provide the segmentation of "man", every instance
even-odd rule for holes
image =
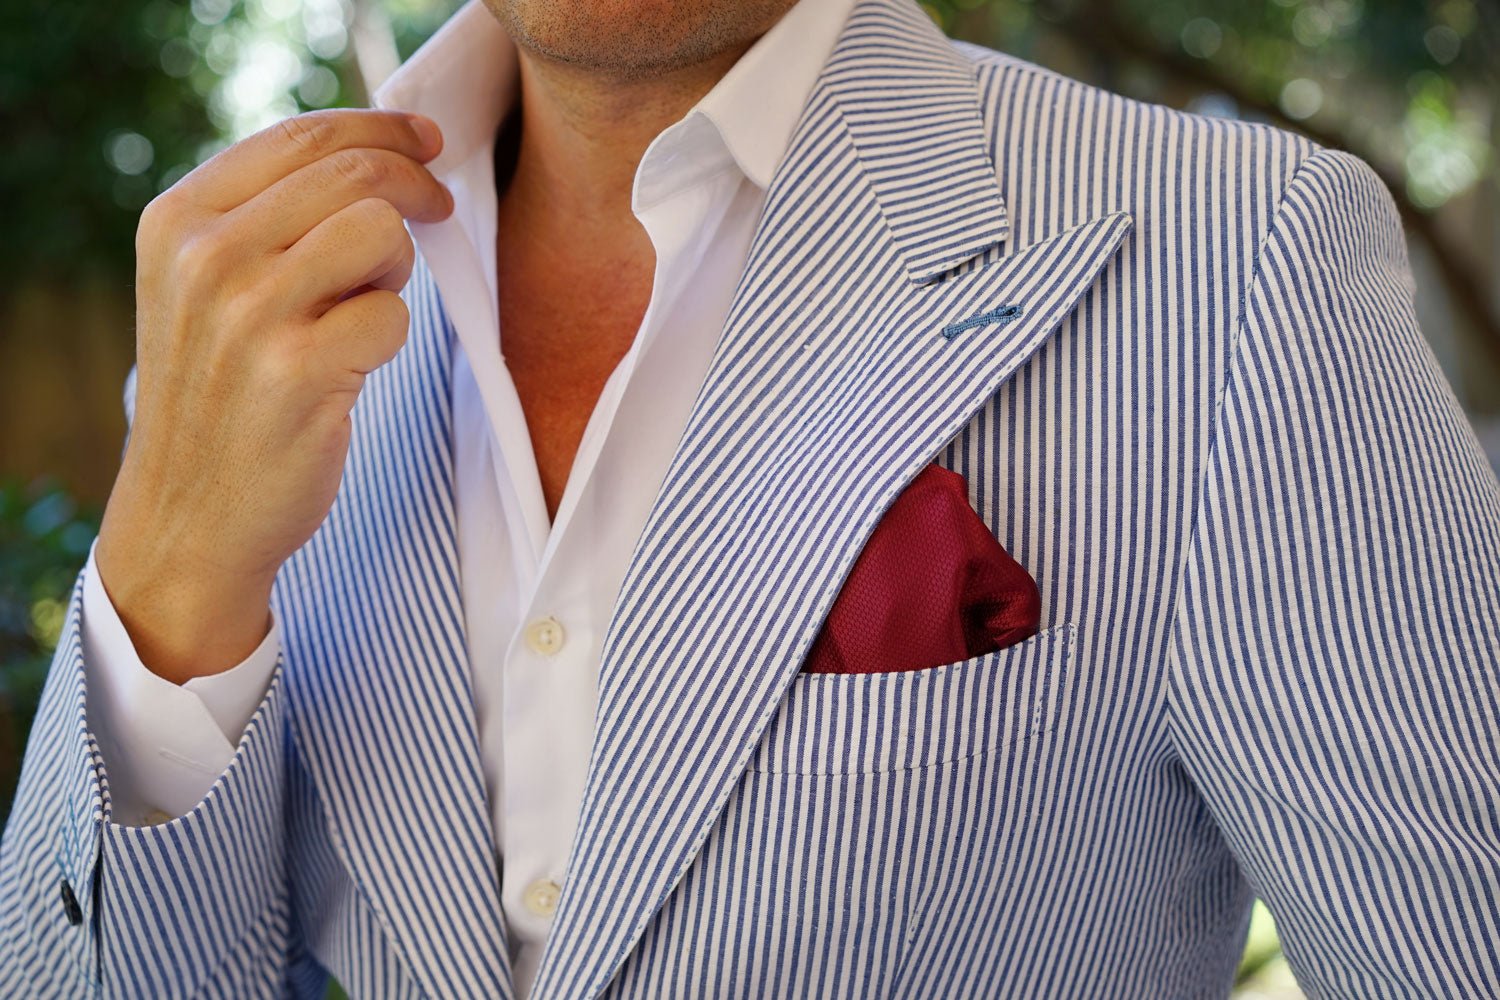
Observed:
[[[1274,130],[1138,105],[987,50],[947,42],[910,0],[705,0],[673,5],[493,0],[464,8],[376,97],[385,111],[307,115],[225,150],[147,208],[140,227],[139,352],[131,442],[52,671],[3,852],[5,995],[319,996],[330,973],[355,997],[745,997],[1224,996],[1255,894],[1269,903],[1302,986],[1313,996],[1491,996],[1500,988],[1500,489],[1415,326],[1403,242],[1389,196],[1363,163]],[[906,651],[958,622],[923,581],[974,523],[1035,581],[1021,640],[928,660]],[[906,503],[930,482],[961,490],[956,508]],[[856,589],[878,612],[844,614]]]

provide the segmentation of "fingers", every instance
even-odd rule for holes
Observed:
[[[453,207],[450,193],[422,165],[404,154],[380,149],[355,148],[340,150],[298,169],[230,212],[224,221],[269,251],[290,247],[326,219],[363,198],[380,198],[392,205],[402,217],[432,223],[446,217]]]
[[[360,293],[336,304],[314,324],[314,335],[319,351],[330,364],[346,370],[367,374],[392,359],[405,342],[410,319],[405,301],[393,291],[377,289]]]
[[[440,132],[432,120],[397,112],[369,109],[336,109],[306,113],[285,119],[224,150],[192,171],[177,184],[180,194],[197,205],[227,213],[296,171],[342,150],[367,149],[388,150],[424,164],[437,155],[443,145]]]
[[[313,315],[320,315],[346,294],[363,286],[398,292],[408,280],[414,263],[414,248],[399,211],[381,198],[364,198],[342,209],[322,221],[280,256],[277,267],[287,288],[294,289],[295,300]]]

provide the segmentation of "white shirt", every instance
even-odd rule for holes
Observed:
[[[524,995],[536,973],[576,826],[591,746],[602,640],[628,561],[707,370],[773,176],[808,96],[852,5],[852,0],[802,0],[756,43],[693,109],[652,141],[635,174],[631,205],[657,254],[652,296],[634,342],[606,382],[578,447],[554,523],[550,522],[520,402],[500,351],[495,252],[497,203],[492,156],[496,130],[517,97],[517,56],[509,38],[479,0],[470,0],[373,96],[376,106],[426,113],[441,125],[446,146],[428,167],[454,194],[455,211],[441,224],[410,224],[457,334],[452,388],[455,495],[464,610],[479,732],[516,984]],[[192,810],[229,763],[235,743],[266,692],[280,646],[277,624],[246,661],[223,673],[173,685],[143,667],[98,578],[91,555],[82,607],[90,718],[107,765],[117,822],[151,824]]]

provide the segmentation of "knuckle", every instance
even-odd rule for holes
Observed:
[[[135,248],[139,255],[159,255],[182,243],[204,220],[190,209],[182,197],[174,193],[176,189],[171,189],[154,197],[141,211],[138,217],[135,235]]]
[[[390,203],[382,199],[368,197],[355,207],[357,239],[365,248],[365,252],[389,259],[400,258],[412,243],[401,212]]]
[[[364,208],[367,224],[381,237],[390,238],[399,234],[405,236],[404,221],[400,211],[387,200],[376,198],[365,199]]]
[[[398,294],[389,292],[386,302],[382,303],[383,319],[392,331],[404,342],[410,321],[410,312],[406,300]]]
[[[164,192],[151,200],[142,210],[138,218],[137,231],[137,246],[154,241],[171,229],[175,213],[175,209],[168,193]]]
[[[389,207],[381,213],[379,225],[379,236],[389,252],[398,256],[403,256],[412,250],[412,240],[405,223],[399,211],[392,207]]]
[[[212,282],[215,273],[216,257],[216,250],[210,245],[208,237],[200,235],[180,242],[177,246],[172,271],[178,281],[188,287],[197,289]]]
[[[173,269],[178,279],[202,289],[220,284],[232,271],[232,260],[237,249],[235,242],[219,231],[207,230],[179,242]]]
[[[369,308],[363,320],[369,335],[379,343],[390,344],[392,351],[404,342],[410,320],[410,315],[405,301],[398,293],[387,290],[365,292]]]
[[[329,157],[329,165],[339,179],[357,188],[370,188],[378,185],[388,176],[389,169],[383,160],[364,151],[352,149],[338,152]]]
[[[263,306],[254,295],[247,291],[241,291],[230,296],[222,305],[220,313],[223,329],[236,332],[254,328],[264,314]]]
[[[410,315],[405,300],[395,293],[389,293],[387,302],[382,303],[380,313],[380,339],[384,347],[383,353],[387,359],[391,358],[405,345],[408,338],[410,323]]]
[[[273,127],[280,141],[308,157],[320,156],[329,150],[333,143],[336,129],[332,120],[323,113],[313,112],[283,119]]]

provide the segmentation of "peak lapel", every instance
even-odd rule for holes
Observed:
[[[278,616],[285,629],[293,732],[341,860],[371,905],[381,926],[427,995],[510,998],[512,989],[464,640],[456,553],[449,410],[450,332],[431,273],[420,256],[407,291],[413,326],[407,347],[368,380],[354,412],[352,443],[339,496],[322,529],[287,565],[278,581]]]
[[[973,74],[919,7],[895,0],[857,5],[819,83],[839,105],[842,118],[910,280],[925,284],[1006,239],[1008,220],[992,160],[987,150]]]
[[[776,179],[717,352],[631,563],[604,644],[590,774],[564,892],[532,995],[538,1000],[594,998],[606,987],[708,836],[858,552],[894,497],[1061,322],[1111,257],[1131,224],[1124,214],[1107,215],[982,266],[965,266],[1007,234],[1004,207],[983,141],[974,82],[947,42],[920,13],[900,0],[865,0],[854,12],[812,96]],[[906,116],[925,106],[937,125],[912,127]]]

